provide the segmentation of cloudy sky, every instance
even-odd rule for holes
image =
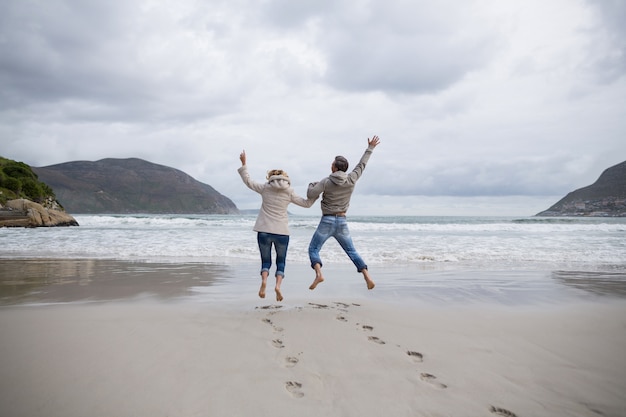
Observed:
[[[260,182],[269,168],[288,170],[297,193],[304,194],[308,183],[328,175],[333,157],[340,153],[356,164],[374,134],[382,139],[354,193],[351,214],[482,215],[531,215],[545,209],[570,191],[593,183],[604,169],[626,160],[626,0],[303,0],[0,0],[0,155],[39,167],[70,161],[136,157],[180,169],[232,199],[239,208],[256,208],[260,197],[243,186],[237,172],[240,150],[246,149],[251,175]]]

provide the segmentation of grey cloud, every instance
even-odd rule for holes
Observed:
[[[609,84],[617,80],[626,75],[626,26],[623,21],[626,16],[626,3],[622,0],[587,0],[594,10],[598,15],[597,26],[592,29],[596,37],[605,37],[604,41],[608,42],[608,50],[598,57],[593,58],[594,53],[597,53],[596,45],[591,45],[592,51],[590,59],[592,60],[590,65],[592,69],[601,83]]]
[[[311,20],[328,14],[332,15],[338,6],[338,2],[331,0],[302,0],[298,1],[286,0],[271,0],[264,3],[262,7],[262,16],[274,25],[287,29],[297,29]]]
[[[322,37],[328,56],[327,82],[337,89],[356,91],[379,91],[416,94],[431,93],[445,89],[459,81],[470,72],[484,66],[497,48],[494,36],[463,13],[471,11],[472,2],[462,6],[446,7],[446,3],[438,3],[393,1],[383,3],[373,3],[370,11],[359,18],[348,17],[324,28]]]
[[[359,43],[349,42],[343,44],[339,41],[330,53],[329,68],[326,79],[332,86],[339,89],[357,91],[383,91],[393,93],[432,93],[449,87],[478,66],[482,60],[477,49],[458,43],[447,43],[445,39],[411,38],[396,38],[392,36],[382,36],[377,38],[374,33],[367,39],[360,39]]]
[[[107,39],[113,37],[125,14],[123,10],[112,8],[97,8],[98,3],[89,3],[92,7],[87,7],[85,2],[59,1],[52,0],[44,2],[8,2],[3,9],[0,19],[1,36],[4,42],[0,42],[0,75],[3,88],[3,106],[23,106],[35,102],[46,101],[51,102],[67,98],[78,98],[90,96],[99,91],[110,91],[110,85],[105,85],[104,68],[115,65],[99,55]],[[119,88],[122,92],[127,89]]]
[[[378,163],[384,166],[371,169],[365,186],[360,190],[379,195],[393,195],[456,196],[460,197],[475,196],[510,196],[517,195],[546,196],[563,194],[581,186],[575,184],[571,175],[563,169],[564,164],[554,160],[537,162],[526,160],[519,160],[508,162],[480,161],[458,161],[450,160],[443,163],[419,165],[401,172],[396,171],[395,176],[379,175],[375,172],[394,172],[392,168],[385,167],[385,162]]]
[[[264,15],[268,22],[281,30],[297,32],[308,32],[314,45],[326,59],[327,69],[321,80],[337,90],[360,92],[378,91],[409,94],[432,93],[445,89],[457,82],[470,72],[486,64],[497,48],[496,36],[471,17],[478,6],[476,2],[463,2],[443,1],[435,3],[420,1],[391,0],[383,2],[349,2],[315,1],[293,2],[285,0],[272,0],[265,4]]]
[[[207,60],[191,47],[182,53],[191,63],[184,73],[177,72],[178,66],[175,46],[170,46],[166,27],[151,33],[156,23],[150,21],[150,16],[137,9],[134,2],[47,0],[38,2],[7,2],[0,17],[0,111],[24,110],[23,117],[30,118],[52,116],[61,120],[100,121],[188,121],[230,111],[238,104],[242,87],[235,77],[230,78],[233,84],[225,85],[220,78],[228,71],[216,63],[213,68],[206,64]],[[199,64],[195,69],[196,60],[210,68],[205,74]]]

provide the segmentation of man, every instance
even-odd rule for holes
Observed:
[[[309,288],[313,291],[324,279],[321,271],[322,261],[320,257],[320,251],[323,245],[330,237],[334,237],[355,265],[358,272],[363,274],[368,290],[374,289],[375,285],[369,274],[367,266],[354,247],[347,224],[346,215],[354,188],[357,181],[361,176],[374,149],[380,142],[378,136],[368,139],[368,147],[355,168],[348,175],[348,160],[342,156],[337,156],[331,166],[331,174],[319,182],[309,184],[306,198],[317,199],[322,193],[321,207],[323,216],[311,240],[309,247],[309,256],[312,267],[316,274],[315,279]]]

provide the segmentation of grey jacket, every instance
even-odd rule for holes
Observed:
[[[310,199],[305,199],[297,195],[291,186],[289,178],[281,175],[275,175],[270,177],[266,183],[258,183],[251,179],[246,166],[245,165],[237,169],[245,185],[262,196],[262,204],[253,229],[254,231],[284,235],[289,235],[288,222],[288,214],[287,207],[291,203],[308,208],[315,202],[316,198]]]
[[[323,192],[321,203],[322,215],[333,214],[344,212],[348,210],[352,193],[353,193],[356,182],[360,178],[373,151],[373,147],[368,146],[366,150],[358,163],[350,173],[339,171],[333,172],[332,174],[318,182],[309,184],[306,196],[310,199],[317,199]]]

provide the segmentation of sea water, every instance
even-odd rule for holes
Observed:
[[[626,267],[626,219],[620,218],[412,217],[382,217],[350,216],[348,220],[355,247],[369,265],[424,265],[429,267],[498,269],[507,268],[559,268],[599,271],[623,271]],[[176,262],[227,262],[241,260],[258,260],[259,256],[254,229],[255,215],[76,215],[79,227],[41,228],[0,228],[0,258],[95,258]],[[318,216],[290,216],[289,262],[308,262],[308,243],[319,221]],[[332,238],[321,251],[325,263],[346,262],[346,256]]]
[[[377,279],[378,289],[394,296],[417,289],[428,296],[463,297],[470,293],[514,290],[540,292],[557,282],[590,288],[598,287],[603,292],[623,293],[626,282],[626,218],[447,217],[397,216],[348,216],[348,222],[355,246]],[[256,215],[74,215],[80,226],[52,228],[0,228],[0,259],[92,259],[179,264],[246,265],[245,274],[258,278],[259,256],[254,227]],[[308,256],[308,244],[320,218],[316,216],[291,215],[289,220],[290,234],[286,279],[292,270],[307,271],[307,279],[311,277]],[[332,238],[321,251],[325,271],[340,268],[342,274],[353,274],[351,262]],[[231,281],[224,279],[224,285],[236,285],[235,278]],[[354,279],[353,283],[363,286],[361,281]]]

